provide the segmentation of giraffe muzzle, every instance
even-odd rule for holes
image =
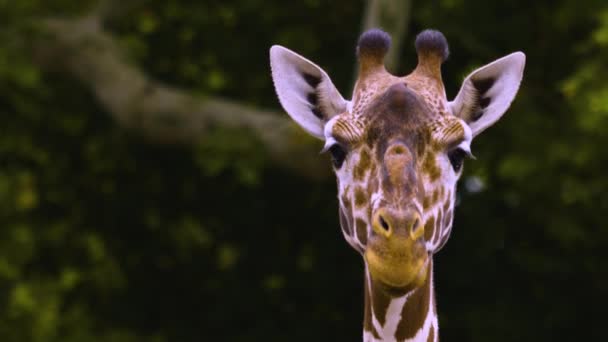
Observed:
[[[371,240],[364,253],[364,257],[373,280],[378,283],[386,287],[394,290],[415,288],[421,286],[426,279],[426,268],[428,264],[429,257],[423,243],[406,238],[400,237],[383,242],[378,243],[376,239]]]
[[[386,208],[380,208],[373,215],[372,227],[373,231],[368,241],[364,256],[373,280],[392,289],[402,289],[421,286],[426,278],[426,267],[429,257],[424,244],[424,228],[419,215],[416,211],[399,211]]]

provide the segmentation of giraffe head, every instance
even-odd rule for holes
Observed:
[[[471,155],[471,140],[499,119],[507,109],[517,93],[523,74],[525,55],[520,52],[510,54],[474,71],[465,79],[457,96],[450,102],[446,97],[440,67],[448,56],[448,46],[445,37],[439,31],[427,30],[418,35],[415,43],[419,64],[408,76],[398,77],[387,72],[382,61],[390,46],[390,37],[381,30],[374,29],[363,33],[358,43],[359,76],[350,102],[344,99],[321,68],[303,57],[281,46],[272,46],[270,53],[272,75],[279,99],[286,112],[308,133],[325,141],[324,150],[331,154],[338,183],[339,214],[342,231],[349,244],[363,255],[372,280],[389,291],[406,292],[420,286],[426,279],[429,260],[446,242],[450,234],[454,208],[456,183],[461,174],[464,158]]]

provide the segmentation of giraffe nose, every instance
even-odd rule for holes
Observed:
[[[413,240],[418,240],[424,234],[424,227],[421,221],[420,216],[417,211],[411,210],[406,211],[400,210],[394,210],[387,208],[379,208],[374,215],[372,226],[374,232],[387,238],[391,238],[391,236],[398,235],[409,237]]]

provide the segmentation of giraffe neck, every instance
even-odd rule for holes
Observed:
[[[392,297],[382,290],[377,288],[372,281],[366,266],[365,274],[365,303],[364,326],[364,342],[387,341],[432,342],[438,341],[438,329],[433,282],[433,263],[432,258],[429,263],[428,274],[425,283],[420,287],[411,291],[400,297]]]

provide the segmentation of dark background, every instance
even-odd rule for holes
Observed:
[[[76,19],[94,8],[93,2],[25,0],[0,2],[0,186],[0,341],[360,341],[363,311],[362,260],[345,242],[339,230],[335,182],[329,172],[314,177],[280,165],[256,134],[244,129],[212,125],[196,139],[178,143],[158,141],[118,122],[88,84],[38,50],[38,43],[55,44],[42,24],[47,18]],[[451,55],[443,70],[449,99],[455,95],[468,71],[519,49],[528,55],[522,89],[507,114],[473,143],[476,160],[466,162],[451,240],[435,258],[436,288],[442,341],[598,341],[603,339],[608,281],[606,273],[608,237],[605,219],[608,208],[608,34],[608,2],[588,0],[527,1],[439,0],[413,2],[396,74],[406,74],[416,63],[412,40],[424,27],[442,30],[450,44]],[[130,1],[101,23],[133,65],[148,76],[194,96],[220,97],[255,108],[269,109],[286,118],[276,99],[269,74],[268,48],[277,42],[297,51],[325,68],[345,97],[349,96],[355,62],[354,48],[363,23],[364,1],[280,1],[276,0],[188,1]],[[322,143],[314,141],[308,151],[314,158]],[[483,183],[481,191],[470,185]]]

